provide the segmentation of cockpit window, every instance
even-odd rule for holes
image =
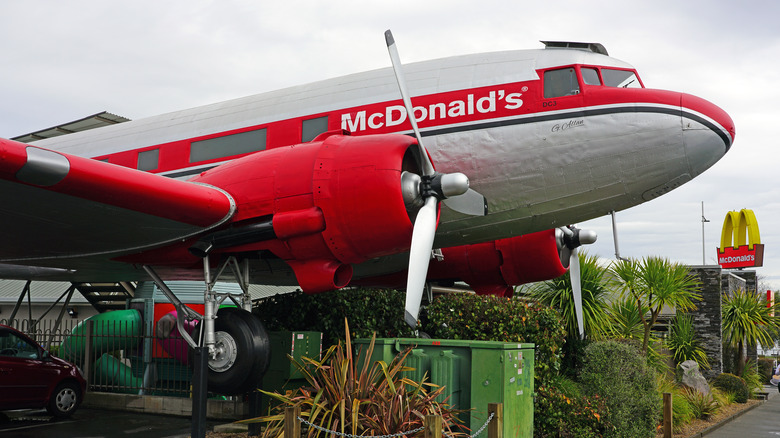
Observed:
[[[642,86],[637,76],[633,71],[623,70],[619,70],[603,68],[601,71],[604,81],[604,85],[612,87],[633,88],[641,88]]]
[[[574,68],[566,68],[564,69],[552,70],[544,72],[544,97],[549,98],[573,95],[579,94],[580,90],[575,70]]]
[[[582,67],[581,72],[583,79],[585,85],[602,85],[599,77],[598,72],[595,68],[590,68]]]

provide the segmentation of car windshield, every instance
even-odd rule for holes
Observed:
[[[26,340],[9,332],[2,332],[0,335],[0,356],[25,358],[30,359],[38,359],[38,351],[37,347]]]

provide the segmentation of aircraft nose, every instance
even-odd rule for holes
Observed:
[[[733,120],[723,109],[704,99],[688,94],[681,94],[681,106],[683,137],[686,153],[693,178],[714,164],[728,152],[735,138],[735,126]]]

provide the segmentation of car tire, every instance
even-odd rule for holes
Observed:
[[[47,411],[56,418],[65,418],[73,414],[79,405],[81,400],[81,389],[77,383],[68,381],[59,384],[54,390],[46,407]]]

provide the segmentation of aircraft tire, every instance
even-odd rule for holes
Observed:
[[[259,317],[247,311],[240,310],[237,313],[249,326],[253,334],[253,346],[252,348],[254,361],[252,369],[247,375],[244,383],[242,392],[247,392],[255,390],[261,384],[262,378],[269,366],[271,357],[270,340],[269,336],[262,322]]]
[[[215,322],[215,335],[219,354],[216,359],[208,359],[208,389],[213,392],[226,395],[235,395],[244,393],[255,389],[260,381],[270,362],[270,340],[261,321],[249,312],[234,307],[219,308]],[[194,333],[200,333],[197,327]],[[194,363],[192,357],[190,362]]]

